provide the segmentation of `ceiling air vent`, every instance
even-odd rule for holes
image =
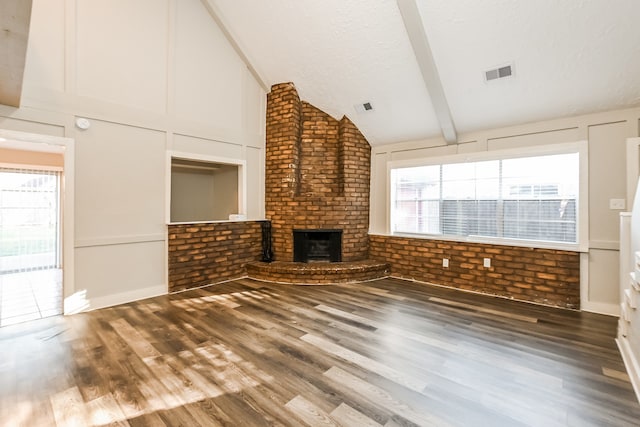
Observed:
[[[355,110],[359,113],[364,113],[373,111],[373,107],[371,103],[372,102],[365,102],[363,103],[354,105]]]
[[[485,71],[484,75],[487,82],[490,81],[508,77],[511,77],[513,74],[512,65],[507,65],[501,67]]]

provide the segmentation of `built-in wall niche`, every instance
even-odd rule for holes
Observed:
[[[242,165],[181,158],[171,158],[171,176],[170,223],[187,222],[229,220],[231,216],[241,213],[240,200]]]

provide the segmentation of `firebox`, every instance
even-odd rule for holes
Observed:
[[[294,262],[340,262],[342,257],[341,249],[342,243],[342,230],[326,229],[300,230],[293,229],[293,248]]]

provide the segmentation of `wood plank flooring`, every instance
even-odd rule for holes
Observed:
[[[355,285],[321,286],[276,285],[247,279],[67,317],[57,317],[0,328],[0,426],[305,426],[640,426],[640,410],[614,341],[616,318],[561,310],[475,295],[390,278]]]

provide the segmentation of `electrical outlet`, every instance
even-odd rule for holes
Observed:
[[[491,259],[489,258],[484,258],[484,260],[483,264],[485,268],[490,268],[491,266]]]
[[[609,209],[612,210],[624,210],[625,208],[625,199],[610,199],[609,202]]]
[[[444,257],[442,261],[442,265],[444,268],[448,268],[449,266],[449,259],[445,258]]]

